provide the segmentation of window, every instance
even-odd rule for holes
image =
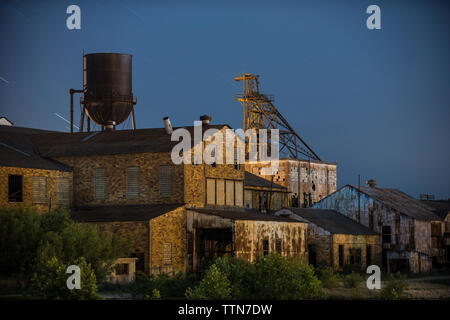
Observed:
[[[241,181],[236,181],[234,182],[235,190],[235,205],[239,207],[243,207],[243,182]]]
[[[339,266],[340,267],[342,267],[344,263],[344,247],[343,245],[339,245],[338,250]]]
[[[172,244],[169,242],[165,242],[163,245],[163,263],[167,265],[168,264],[172,264]]]
[[[66,205],[68,206],[70,202],[70,179],[66,178],[57,178],[56,181],[56,203],[59,205]]]
[[[349,250],[350,260],[350,264],[355,265],[361,265],[361,248],[352,248],[350,249]]]
[[[229,206],[233,206],[235,205],[234,200],[235,191],[234,188],[234,181],[232,180],[226,180],[226,205]]]
[[[8,201],[11,202],[22,202],[23,200],[23,182],[22,178],[24,178],[20,175],[9,175],[8,178]]]
[[[366,267],[371,265],[372,263],[372,247],[371,245],[367,245],[366,248]]]
[[[319,184],[320,184],[324,185],[326,182],[326,174],[325,169],[321,169],[319,172]]]
[[[97,200],[105,200],[106,198],[106,168],[95,168],[94,171],[94,199]]]
[[[216,189],[215,184],[215,180],[213,179],[207,179],[206,184],[207,182],[207,186],[206,199],[208,205],[215,205],[216,201],[215,194]]]
[[[221,206],[225,205],[225,180],[221,179],[217,179],[216,182],[216,204]]]
[[[128,275],[129,273],[129,264],[127,263],[120,263],[115,266],[115,271],[116,275]]]
[[[240,150],[239,148],[235,148],[234,151],[234,166],[235,170],[240,170],[241,168],[240,164],[239,163],[239,156]]]
[[[290,181],[293,182],[298,182],[298,167],[296,167],[292,166],[290,169]]]
[[[390,244],[391,242],[391,227],[389,226],[383,226],[382,229],[382,240],[383,244]]]
[[[34,176],[32,180],[32,200],[34,204],[46,204],[47,202],[47,178],[43,176]]]
[[[263,254],[266,255],[269,253],[269,240],[263,240]]]
[[[300,170],[300,179],[302,183],[307,183],[308,181],[308,172],[307,168],[303,167],[301,167]]]
[[[332,186],[335,186],[335,172],[331,170],[328,170],[328,184]]]
[[[126,169],[126,198],[129,199],[138,199],[139,197],[139,176],[140,172],[139,167],[130,167]]]
[[[171,166],[160,166],[160,196],[163,197],[168,197],[172,196],[172,189],[173,171],[173,167]]]
[[[283,253],[282,252],[282,244],[281,239],[276,239],[276,252],[279,254]]]

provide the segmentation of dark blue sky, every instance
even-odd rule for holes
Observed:
[[[234,75],[244,72],[260,74],[263,92],[275,95],[275,105],[295,129],[325,161],[338,161],[338,186],[357,182],[357,174],[361,173],[363,181],[372,178],[378,180],[380,186],[397,188],[416,197],[421,193],[435,194],[439,198],[450,198],[449,142],[450,132],[450,1],[273,1],[205,2],[173,1],[34,1],[0,0],[0,14],[2,49],[0,53],[0,115],[5,115],[17,125],[66,131],[68,125],[53,113],[69,118],[69,88],[80,88],[82,84],[82,52],[121,52],[133,54],[133,90],[138,99],[136,110],[138,128],[161,127],[163,116],[169,115],[174,126],[190,124],[202,114],[211,114],[215,123],[227,123],[236,128],[242,127],[242,108],[232,97],[241,88],[233,79]],[[369,31],[366,27],[366,7],[375,3],[381,7],[382,30]],[[81,7],[81,30],[70,31],[66,27],[66,7],[74,3]]]

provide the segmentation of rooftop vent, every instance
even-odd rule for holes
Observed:
[[[371,179],[367,181],[366,182],[366,183],[369,187],[374,188],[376,187],[377,183],[378,182],[372,179]]]
[[[202,120],[202,125],[206,126],[210,125],[211,117],[207,115],[202,115],[200,118],[201,122]]]

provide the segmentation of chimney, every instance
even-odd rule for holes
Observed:
[[[211,117],[207,115],[202,115],[200,118],[201,122],[202,120],[202,125],[205,126],[209,126],[210,124]]]
[[[165,117],[163,118],[165,129],[167,134],[172,134],[173,130],[169,117]]]
[[[371,179],[367,181],[366,182],[366,183],[369,187],[374,188],[376,187],[377,183],[378,182],[372,179]]]

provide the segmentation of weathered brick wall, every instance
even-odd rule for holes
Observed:
[[[370,245],[372,250],[371,263],[377,265],[381,267],[382,263],[381,261],[382,257],[380,242],[380,236],[376,235],[344,235],[341,234],[337,235],[333,235],[333,251],[332,255],[333,259],[333,267],[338,269],[339,265],[339,245],[344,245],[344,264],[350,264],[350,249],[361,249],[361,265],[364,269],[367,267],[366,263],[367,253],[367,246]]]
[[[6,208],[31,207],[39,212],[45,212],[49,210],[50,204],[52,209],[56,209],[60,207],[57,203],[56,198],[56,178],[69,178],[72,182],[72,172],[66,171],[49,170],[11,167],[0,167],[0,206]],[[47,204],[33,204],[32,193],[32,176],[43,176],[47,177]],[[22,175],[23,191],[23,202],[8,202],[8,175]],[[70,190],[71,199],[72,197],[72,190]]]
[[[279,161],[279,170],[278,174],[274,175],[274,182],[281,185],[285,186],[292,195],[296,195],[300,194],[300,200],[303,204],[305,200],[303,194],[304,193],[311,193],[312,197],[316,202],[337,190],[337,165],[335,164],[322,162],[311,162],[304,160],[295,160],[283,159]],[[259,163],[246,163],[245,167],[247,171],[271,181],[271,176],[261,175],[260,168],[270,166]],[[307,176],[306,180],[301,175],[302,168],[306,169]],[[324,170],[325,176],[324,180],[319,177],[321,170]],[[334,172],[334,177],[329,175],[329,171]]]
[[[167,273],[176,272],[186,272],[186,211],[185,207],[181,207],[151,220],[150,223],[150,246],[151,250],[150,263],[150,269],[151,273],[156,274],[163,272]],[[164,243],[170,243],[171,251],[171,260],[169,264],[164,258]]]
[[[103,155],[87,156],[80,156],[57,158],[57,160],[74,168],[74,190],[75,198],[74,204],[77,206],[88,206],[111,205],[167,203],[182,203],[184,199],[184,173],[183,166],[173,166],[173,188],[171,197],[161,197],[159,185],[160,173],[160,166],[167,165],[173,165],[171,158],[170,153],[137,153],[135,154]],[[140,167],[139,184],[139,199],[126,199],[126,168],[136,166]],[[106,168],[107,190],[107,196],[106,200],[94,200],[94,168]]]
[[[144,254],[144,264],[145,272],[149,272],[150,256],[150,246],[149,227],[150,229],[149,221],[125,221],[121,222],[90,222],[90,224],[97,226],[100,232],[110,232],[115,234],[120,237],[127,238],[132,240],[134,245],[133,249],[136,256],[139,256],[140,254]],[[137,264],[142,263],[141,261],[138,261]],[[127,257],[120,257],[123,258],[129,258]]]
[[[235,253],[237,257],[241,257],[253,262],[259,256],[263,255],[263,240],[269,240],[269,252],[276,252],[276,240],[281,239],[281,251],[282,255],[293,258],[296,257],[306,261],[308,260],[306,237],[307,227],[306,223],[297,223],[266,221],[247,221],[237,220],[234,225]]]

